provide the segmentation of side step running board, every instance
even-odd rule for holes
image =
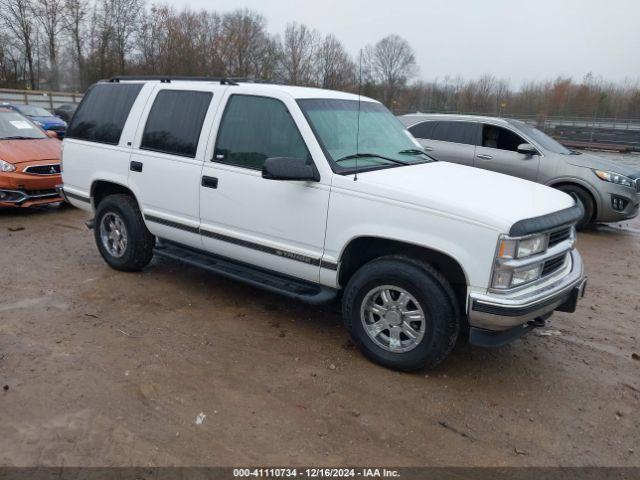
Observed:
[[[337,290],[277,273],[250,266],[236,261],[193,249],[165,240],[160,240],[154,251],[158,256],[175,260],[260,288],[311,304],[317,305],[329,303],[337,298]]]

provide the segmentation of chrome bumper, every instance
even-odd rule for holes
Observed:
[[[530,321],[544,316],[558,309],[565,311],[574,311],[577,300],[583,296],[586,283],[581,256],[577,250],[571,250],[571,270],[559,279],[538,289],[501,294],[495,293],[471,293],[468,302],[468,316],[470,326],[488,330],[501,331],[525,324]]]

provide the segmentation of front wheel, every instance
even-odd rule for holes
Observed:
[[[155,238],[147,229],[136,201],[129,195],[118,194],[106,197],[97,207],[94,233],[97,246],[104,260],[114,269],[124,271],[138,271],[145,267],[151,260],[155,243]]]
[[[406,257],[390,256],[371,261],[356,272],[347,285],[343,298],[343,315],[345,324],[355,342],[367,357],[377,363],[390,368],[407,371],[434,367],[444,360],[454,347],[460,328],[459,314],[454,292],[446,279],[428,265]]]
[[[583,230],[593,226],[593,219],[595,211],[595,205],[591,196],[587,191],[580,187],[575,185],[563,185],[557,188],[571,196],[579,203],[583,206],[584,213],[583,217],[577,222],[576,227],[577,230]]]

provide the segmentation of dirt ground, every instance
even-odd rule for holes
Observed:
[[[31,211],[1,211],[0,219],[0,387],[0,465],[112,466],[381,465],[406,466],[441,465],[472,466],[574,465],[640,466],[640,245],[640,220],[581,234],[578,241],[590,276],[587,296],[575,314],[556,313],[547,327],[497,351],[459,345],[447,362],[435,371],[403,375],[369,363],[351,344],[336,312],[312,308],[166,260],[156,260],[141,274],[124,274],[109,269],[96,251],[91,232],[82,225],[89,215],[74,209]],[[201,425],[195,418],[204,413]]]

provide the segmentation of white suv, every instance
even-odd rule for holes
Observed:
[[[585,286],[581,257],[574,248],[576,223],[583,211],[570,196],[542,185],[504,175],[433,160],[384,105],[368,98],[326,90],[204,79],[119,77],[93,85],[85,96],[72,121],[64,141],[62,193],[71,204],[95,213],[95,239],[100,252],[110,267],[127,272],[144,268],[155,255],[169,257],[315,305],[341,299],[344,323],[365,355],[385,366],[405,370],[435,366],[449,354],[460,334],[468,332],[471,343],[487,346],[503,344],[540,325],[555,310],[573,312]]]

